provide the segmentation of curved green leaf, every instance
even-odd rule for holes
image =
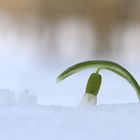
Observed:
[[[96,60],[94,61],[88,61],[80,63],[77,64],[72,66],[67,69],[62,73],[58,76],[57,81],[61,81],[68,77],[69,76],[73,74],[88,68],[97,68],[98,70],[99,71],[103,69],[106,69],[111,71],[117,74],[122,77],[130,83],[135,90],[140,101],[140,89],[139,85],[135,79],[125,68],[118,64],[110,61],[100,60]]]

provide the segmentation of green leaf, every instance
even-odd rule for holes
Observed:
[[[62,73],[58,76],[57,81],[61,81],[68,77],[69,76],[80,71],[90,68],[97,68],[97,71],[99,71],[103,69],[106,69],[111,71],[115,73],[123,78],[129,82],[135,90],[140,101],[140,89],[139,85],[135,79],[125,68],[118,64],[110,61],[100,60],[96,60],[94,61],[88,61],[76,64],[77,65],[72,66],[67,69]]]

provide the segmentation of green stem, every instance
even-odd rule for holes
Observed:
[[[99,74],[99,73],[101,69],[102,68],[98,68],[96,71],[97,74]]]

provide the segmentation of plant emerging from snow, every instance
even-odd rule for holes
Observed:
[[[94,61],[88,61],[79,63],[70,67],[63,72],[58,76],[57,81],[61,81],[68,77],[69,76],[75,73],[88,68],[95,68],[97,69],[96,72],[91,74],[87,83],[85,94],[80,103],[83,104],[87,104],[88,102],[89,106],[91,104],[96,104],[97,97],[100,87],[102,79],[102,76],[98,73],[102,70],[105,69],[113,72],[120,76],[129,82],[130,84],[135,90],[140,101],[140,87],[138,83],[135,79],[125,68],[118,64],[110,61],[100,60],[96,60]]]

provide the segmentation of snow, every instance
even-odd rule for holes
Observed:
[[[76,107],[49,106],[45,105],[40,105],[36,103],[36,99],[27,89],[19,95],[21,96],[13,96],[13,92],[6,89],[0,90],[0,139],[3,140],[103,140],[101,139],[108,140],[125,140],[123,139],[131,140],[133,139],[138,140],[140,136],[139,130],[140,128],[140,120],[139,122],[140,114],[140,104],[136,103],[123,104],[107,105],[100,105],[96,107],[95,106],[85,107],[78,106]]]

